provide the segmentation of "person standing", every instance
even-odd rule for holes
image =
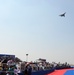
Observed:
[[[27,70],[28,70],[28,75],[31,75],[32,73],[32,68],[29,63]]]
[[[28,75],[28,66],[26,66],[23,72],[24,75]]]

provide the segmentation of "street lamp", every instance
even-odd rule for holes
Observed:
[[[26,54],[26,62],[28,62],[28,54]]]

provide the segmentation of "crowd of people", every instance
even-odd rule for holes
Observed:
[[[43,62],[44,61],[40,62],[30,62],[22,61],[15,58],[17,57],[13,58],[9,56],[10,57],[6,56],[8,57],[4,56],[1,56],[3,57],[0,57],[0,75],[20,75],[18,74],[23,73],[23,75],[31,75],[32,72],[35,72],[43,70],[47,70],[56,69],[60,69],[71,68],[69,64],[65,63],[61,64],[62,63],[50,63],[45,61]]]
[[[14,57],[10,56],[6,55],[8,56],[4,55],[6,56],[1,55],[0,58],[0,75],[16,75],[21,71],[19,70],[21,69],[16,66],[16,61]],[[16,73],[17,73],[17,74],[16,74]]]

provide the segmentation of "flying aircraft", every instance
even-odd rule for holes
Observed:
[[[65,17],[66,12],[60,15],[58,16]]]

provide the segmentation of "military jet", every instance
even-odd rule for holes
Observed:
[[[65,17],[66,12],[60,15],[58,16]]]

